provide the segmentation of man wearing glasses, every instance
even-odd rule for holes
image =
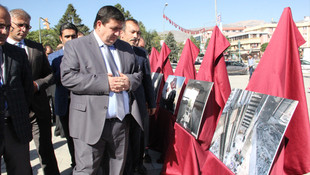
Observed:
[[[10,11],[11,21],[11,28],[9,36],[7,42],[13,45],[16,45],[25,50],[28,56],[28,60],[29,60],[32,71],[33,82],[34,88],[34,96],[32,102],[30,106],[30,112],[29,116],[31,121],[32,127],[32,133],[33,137],[39,156],[42,168],[45,175],[60,175],[59,171],[56,158],[55,156],[51,138],[51,117],[49,104],[48,99],[46,92],[46,88],[50,86],[53,82],[53,76],[52,71],[47,58],[46,57],[44,49],[42,45],[33,41],[25,39],[28,33],[31,28],[30,23],[31,18],[28,13],[21,9],[14,9]]]

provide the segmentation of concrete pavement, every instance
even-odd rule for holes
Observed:
[[[71,165],[70,157],[66,143],[66,140],[63,138],[52,136],[52,140],[54,144],[55,153],[57,158],[58,164],[61,174],[62,175],[70,175],[72,170],[71,171],[70,163]],[[160,173],[162,165],[157,163],[156,162],[160,155],[159,153],[154,151],[150,151],[150,154],[152,158],[152,163],[146,163],[144,164],[146,167],[148,171],[148,175],[157,175]],[[33,140],[30,144],[31,164],[33,168],[33,174],[36,175],[43,175],[43,174],[35,148],[35,146]],[[248,83],[248,75],[237,75],[233,76],[229,76],[230,83],[232,89],[235,88],[245,89]],[[308,106],[308,110],[309,110],[310,98],[310,93],[307,92],[307,90],[310,86],[310,76],[304,76],[304,81]],[[6,175],[5,166],[2,159],[1,164],[1,175]],[[55,126],[51,129],[54,131]]]

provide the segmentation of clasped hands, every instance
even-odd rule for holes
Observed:
[[[120,77],[113,76],[113,74],[109,73],[108,74],[108,78],[110,91],[117,93],[121,92],[122,91],[126,91],[128,90],[130,86],[130,82],[128,77],[124,74],[123,75],[120,71],[119,73]]]

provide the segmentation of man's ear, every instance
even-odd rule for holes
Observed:
[[[63,43],[62,38],[60,35],[59,38],[61,42],[62,43]]]

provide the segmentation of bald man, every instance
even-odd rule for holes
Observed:
[[[32,139],[32,134],[29,116],[29,108],[32,96],[33,96],[33,85],[30,66],[28,61],[26,52],[22,49],[16,46],[8,44],[6,40],[8,36],[11,25],[11,20],[10,15],[5,7],[0,5],[0,61],[1,65],[0,74],[1,81],[0,86],[0,157],[3,157],[6,164],[7,174],[10,175],[31,175],[32,171],[30,163],[29,143]]]

